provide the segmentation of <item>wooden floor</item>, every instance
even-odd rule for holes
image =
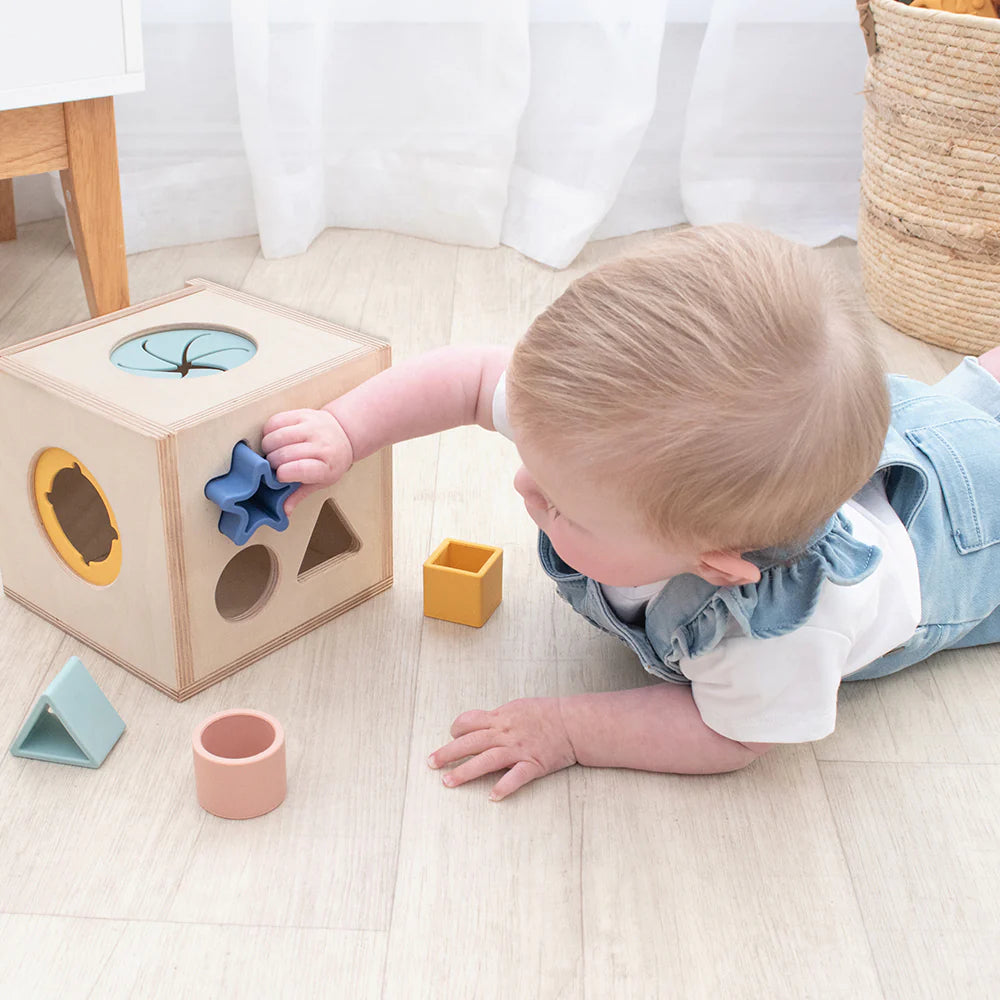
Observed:
[[[572,616],[534,561],[534,530],[509,482],[518,460],[501,437],[466,428],[395,449],[395,588],[183,704],[176,704],[9,600],[0,601],[0,744],[10,743],[34,701],[69,655],[80,654],[129,727],[99,771],[0,757],[0,999],[33,998],[495,998],[499,1000],[644,998],[996,998],[1000,985],[1000,649],[944,653],[930,664],[843,690],[837,734],[820,743],[776,750],[744,772],[717,777],[679,777],[574,767],[533,784],[501,804],[487,801],[490,780],[449,791],[424,762],[462,709],[494,707],[515,697],[636,686],[645,676],[624,648]],[[128,260],[133,302],[175,289],[197,275],[390,339],[398,360],[435,345],[484,341],[508,344],[571,279],[603,259],[647,242],[649,234],[591,245],[571,269],[556,273],[507,249],[475,251],[374,232],[328,231],[300,258],[264,261],[254,237],[150,252]],[[257,821],[229,822],[204,814],[195,801],[189,740],[196,722],[219,709],[252,706],[277,715],[287,730],[289,793],[284,806]],[[0,347],[55,329],[87,316],[79,273],[61,221],[24,226],[16,243],[0,244]],[[482,631],[422,618],[421,562],[446,535],[501,545],[505,551],[505,601]],[[883,330],[892,368],[933,382],[956,363],[957,357]],[[824,251],[856,274],[856,250],[845,244]]]

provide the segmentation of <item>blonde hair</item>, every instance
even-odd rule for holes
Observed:
[[[803,543],[874,473],[889,422],[889,402],[882,362],[870,335],[865,312],[816,253],[765,232],[737,225],[687,229],[670,235],[652,252],[603,265],[579,279],[536,319],[515,349],[507,374],[510,419],[519,432],[542,447],[578,451],[602,473],[621,479],[625,499],[658,538],[742,551]]]

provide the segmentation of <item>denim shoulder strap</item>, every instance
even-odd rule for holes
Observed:
[[[655,645],[663,647],[666,658],[675,663],[684,657],[696,657],[714,648],[734,628],[747,637],[766,638],[785,634],[802,625],[814,611],[823,580],[839,585],[850,585],[864,579],[877,567],[882,551],[855,538],[848,520],[839,512],[806,547],[790,557],[785,553],[768,552],[748,553],[746,557],[760,567],[761,581],[737,587],[716,587],[690,574],[671,579],[647,610],[646,629]]]

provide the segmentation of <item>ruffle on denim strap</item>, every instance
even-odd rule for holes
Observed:
[[[788,633],[803,624],[813,614],[824,579],[838,585],[853,585],[869,576],[881,560],[881,550],[856,539],[848,521],[839,511],[813,539],[796,553],[769,551],[745,554],[745,558],[760,568],[760,582],[727,588],[717,587],[691,574],[672,578],[647,609],[646,634],[666,639],[670,645],[660,652],[664,659],[677,663],[681,658],[698,656],[716,647],[734,622],[746,637],[767,638]]]

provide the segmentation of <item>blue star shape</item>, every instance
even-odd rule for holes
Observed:
[[[245,442],[241,441],[234,446],[229,473],[209,480],[205,487],[205,496],[220,507],[219,531],[238,545],[243,545],[261,525],[268,524],[277,531],[284,531],[290,524],[284,510],[284,501],[302,484],[278,482],[266,458],[253,451]]]

